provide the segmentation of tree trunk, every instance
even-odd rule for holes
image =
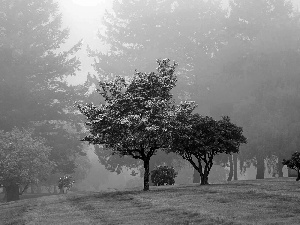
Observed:
[[[6,186],[6,201],[8,202],[12,201],[16,201],[20,199],[19,196],[19,186],[17,184],[13,183],[8,186]]]
[[[278,158],[277,169],[278,175],[279,177],[283,177],[283,165],[284,167],[283,163],[282,165],[283,157],[279,156]]]
[[[22,187],[18,187],[20,188],[19,195],[22,195],[23,193],[27,193],[27,189],[28,189],[30,183],[27,183],[24,187],[20,186]]]
[[[27,194],[28,192],[28,185],[27,187],[23,189],[23,193]]]
[[[229,155],[229,160],[230,168],[229,175],[227,181],[231,181],[233,177],[233,170],[234,170],[233,166],[233,162],[232,155]]]
[[[238,180],[237,173],[237,165],[238,167],[237,159],[237,155],[235,152],[233,155],[234,172],[234,180]]]
[[[193,179],[193,183],[200,183],[200,174],[194,167]]]
[[[300,179],[300,170],[298,168],[298,173],[296,181],[299,181]]]
[[[200,174],[201,180],[200,186],[201,185],[208,185],[209,184],[208,181],[208,175],[209,173],[205,171],[201,176]]]
[[[264,164],[264,158],[262,157],[258,158],[257,156],[257,170],[256,179],[264,179],[264,173],[265,169]]]
[[[149,178],[150,174],[149,171],[149,159],[145,159],[144,162],[144,191],[149,191]]]
[[[151,170],[152,172],[155,168],[155,164],[153,159],[152,162],[150,159],[149,164],[149,174],[151,174]],[[152,183],[151,179],[149,179],[149,185],[151,186],[155,186],[153,182]]]

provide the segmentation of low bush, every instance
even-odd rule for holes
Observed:
[[[156,186],[168,185],[172,185],[175,184],[175,177],[176,177],[178,173],[176,172],[175,171],[173,167],[163,166],[158,166],[152,171],[151,172],[151,179],[152,183]]]

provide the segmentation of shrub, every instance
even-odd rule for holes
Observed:
[[[174,180],[178,173],[176,172],[175,171],[173,167],[163,166],[158,166],[152,171],[151,172],[151,179],[152,183],[156,186],[167,185],[173,185],[175,182],[175,180]]]
[[[69,189],[72,187],[73,183],[75,183],[72,178],[72,176],[65,175],[65,176],[59,178],[58,185],[59,189],[61,189],[65,187]]]
[[[293,153],[291,159],[286,160],[284,159],[283,158],[282,164],[287,166],[288,168],[296,170],[298,173],[298,175],[296,181],[299,181],[300,179],[300,152],[297,152],[297,151]]]

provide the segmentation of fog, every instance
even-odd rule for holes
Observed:
[[[31,1],[24,0],[19,2],[1,1],[0,11],[0,171],[14,171],[0,174],[0,186],[19,178],[17,183],[34,191],[41,191],[56,192],[58,178],[70,173],[75,179],[74,191],[91,191],[124,190],[143,186],[143,163],[129,156],[122,158],[99,146],[88,145],[81,140],[89,134],[85,116],[78,111],[78,104],[91,103],[98,105],[104,100],[96,91],[99,80],[109,80],[117,76],[132,77],[135,71],[152,72],[157,68],[156,60],[168,58],[178,63],[176,70],[178,80],[172,92],[175,105],[182,101],[194,101],[199,105],[193,112],[219,119],[228,115],[232,122],[242,128],[248,143],[241,145],[239,154],[216,156],[209,178],[209,183],[225,183],[235,179],[244,180],[284,177],[288,177],[288,170],[281,162],[291,157],[292,152],[299,151],[300,139],[300,63],[300,31],[299,14],[300,0],[280,1],[256,0],[188,0],[168,1],[141,1],[75,0]],[[189,162],[176,155],[168,155],[159,150],[150,160],[150,170],[160,165],[173,166],[178,173],[175,184],[189,184],[197,181],[199,175]],[[17,165],[26,165],[21,169],[17,169]]]

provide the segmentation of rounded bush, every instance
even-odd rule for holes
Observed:
[[[152,171],[151,172],[151,179],[152,183],[156,186],[169,185],[174,185],[175,183],[175,177],[176,177],[178,173],[176,172],[175,171],[173,167],[163,166],[158,166]]]

